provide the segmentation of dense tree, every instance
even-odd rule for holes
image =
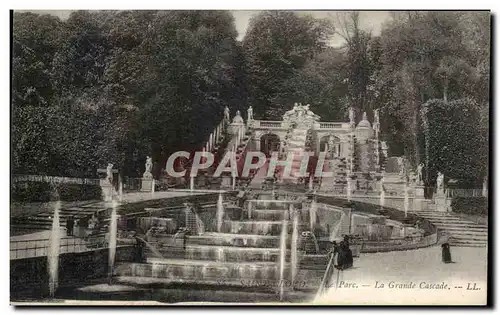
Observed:
[[[428,157],[426,162],[429,166],[428,180],[435,180],[437,171],[442,172],[447,179],[459,180],[460,185],[466,187],[480,187],[484,177],[487,173],[488,162],[488,145],[487,134],[480,124],[481,119],[478,104],[471,98],[464,98],[448,102],[443,100],[431,100],[425,103],[422,109],[424,128],[428,148],[427,152]]]
[[[279,119],[288,108],[285,104],[275,104],[275,99],[283,88],[283,83],[296,75],[314,55],[323,51],[327,45],[327,41],[333,29],[330,23],[326,20],[319,20],[307,15],[302,15],[289,11],[271,11],[261,13],[252,19],[246,34],[243,45],[247,63],[249,97],[249,101],[258,117]]]
[[[256,118],[277,119],[296,102],[307,104],[325,120],[346,120],[347,107],[354,106],[359,121],[364,110],[371,120],[373,109],[380,108],[383,132],[390,141],[391,155],[406,155],[414,165],[424,160],[426,143],[432,139],[430,173],[442,168],[447,177],[473,183],[484,175],[489,122],[490,12],[394,12],[378,37],[361,27],[359,12],[343,12],[328,20],[316,19],[302,12],[264,11],[252,19],[243,42],[238,42],[233,17],[229,11],[74,11],[65,22],[54,16],[15,12],[13,21],[12,108],[13,172],[76,176],[95,176],[95,170],[111,161],[122,171],[122,175],[139,176],[143,171],[145,155],[153,156],[157,175],[171,151],[199,149],[222,116],[224,106],[228,106],[233,114],[252,104]],[[345,40],[342,47],[327,47],[334,31]],[[476,145],[482,153],[475,155],[459,141],[460,137]],[[423,107],[430,125],[424,124]],[[449,161],[452,165],[444,165],[442,160]]]

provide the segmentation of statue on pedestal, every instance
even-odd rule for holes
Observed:
[[[248,117],[247,119],[248,121],[253,120],[253,110],[252,106],[249,106],[249,107],[247,111]]]
[[[106,181],[108,181],[111,185],[113,181],[113,166],[115,166],[111,163],[108,163],[108,165],[106,169]]]
[[[436,183],[436,186],[437,192],[440,192],[441,189],[444,193],[444,174],[440,172],[438,172]]]
[[[153,164],[152,159],[151,157],[147,156],[145,166],[145,171],[143,175],[143,178],[152,178],[152,172],[151,174]]]
[[[416,173],[417,171],[417,185],[422,185],[423,181],[422,171],[423,171],[424,164],[422,163],[420,163],[417,168]]]
[[[230,121],[230,112],[228,107],[226,106],[224,109],[224,119],[228,121]]]
[[[397,161],[399,169],[399,175],[400,177],[404,176],[405,168],[404,162],[404,158],[402,157],[398,157]]]
[[[350,126],[353,127],[355,126],[355,119],[354,110],[351,106],[349,109],[349,114]]]

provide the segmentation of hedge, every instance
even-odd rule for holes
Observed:
[[[23,182],[21,183],[17,183],[12,186],[11,194],[11,198],[13,201],[26,202],[45,202],[57,199],[55,192],[58,191],[60,200],[64,201],[93,200],[102,200],[102,190],[100,186],[96,185],[67,184],[65,183],[55,184],[40,182]]]
[[[471,214],[476,215],[488,215],[488,199],[485,197],[453,197],[451,204],[452,211],[459,213]]]

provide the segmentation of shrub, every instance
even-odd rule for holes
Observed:
[[[18,183],[12,186],[11,196],[12,200],[22,202],[45,202],[56,199],[55,191],[58,190],[60,200],[65,201],[90,200],[100,200],[102,192],[101,187],[97,185],[90,185],[68,184],[64,183],[60,184],[54,184],[42,182],[21,182],[23,183]]]
[[[453,197],[451,205],[453,211],[459,213],[471,214],[476,215],[488,215],[488,199],[485,197]]]
[[[50,183],[38,182],[23,182],[12,185],[11,196],[12,200],[16,201],[25,202],[33,202],[35,201],[46,202],[51,200],[52,191],[52,187]]]

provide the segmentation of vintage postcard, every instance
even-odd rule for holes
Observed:
[[[12,11],[10,271],[10,303],[17,305],[171,305],[175,304],[410,305],[488,305],[488,205],[491,11],[181,11],[177,10],[51,11]]]

